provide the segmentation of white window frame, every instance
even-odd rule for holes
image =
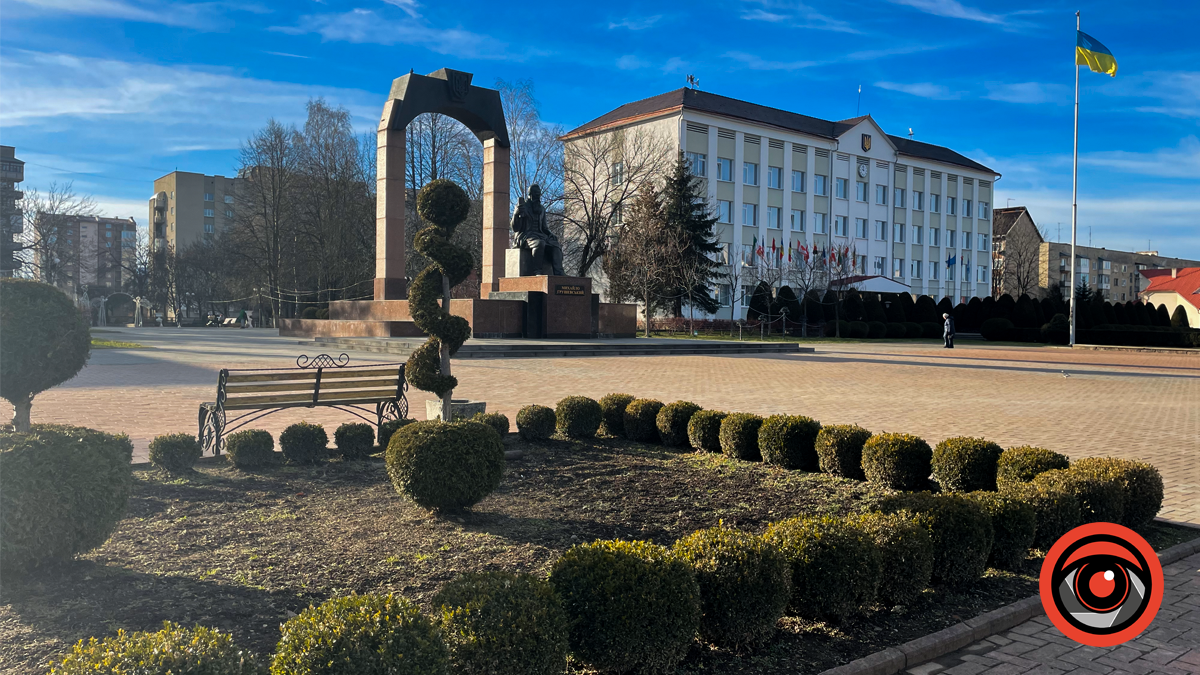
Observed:
[[[855,223],[856,227],[855,232],[855,237],[864,240],[868,238],[868,219],[864,218],[855,218]]]
[[[888,241],[888,223],[884,220],[875,220],[875,239],[879,241]]]
[[[743,163],[743,176],[742,180],[744,185],[755,186],[759,186],[759,167],[758,163],[745,161]]]
[[[957,230],[947,229],[947,241],[946,248],[957,248]]]
[[[781,229],[781,207],[767,206],[767,225],[768,229],[775,229],[777,230]]]
[[[932,192],[929,196],[929,207],[928,209],[930,213],[938,213],[939,205],[939,199],[940,195]]]
[[[814,195],[819,196],[828,196],[828,176],[820,174],[814,175]]]
[[[611,164],[610,171],[610,182],[612,186],[620,186],[623,182],[623,162],[615,162]]]
[[[893,278],[904,278],[904,259],[897,258],[893,258],[893,267],[892,274]]]
[[[844,199],[848,199],[848,179],[840,177],[835,177],[835,198]]]
[[[912,233],[912,239],[911,243],[915,245],[923,245],[923,230],[922,226],[916,225],[911,225]]]
[[[884,276],[886,275],[886,266],[887,260],[886,256],[874,256],[873,270],[877,275]]]
[[[719,157],[717,159],[717,181],[722,182],[732,182],[732,159]]]
[[[901,223],[893,223],[893,240],[892,238],[893,243],[905,243],[905,225]]]
[[[782,189],[782,175],[783,169],[780,167],[768,166],[767,179],[767,187],[770,189]]]
[[[914,191],[912,194],[912,209],[916,211],[922,211],[924,206],[923,201],[924,193],[920,191]]]
[[[717,200],[717,219],[719,223],[732,224],[732,210],[733,202],[729,200]]]
[[[866,203],[868,198],[868,183],[861,181],[856,181],[856,201],[863,203]]]
[[[793,170],[791,178],[792,182],[792,191],[801,193],[805,192],[805,171]]]
[[[965,218],[971,218],[973,214],[972,213],[972,200],[963,198],[963,202],[962,215]]]
[[[984,220],[988,220],[990,215],[990,206],[988,202],[980,201],[978,203],[979,218]]]
[[[886,206],[887,204],[887,185],[876,184],[875,204]]]
[[[895,208],[905,208],[905,188],[899,187],[894,187],[894,199],[893,204]]]
[[[950,196],[946,196],[946,214],[952,216],[956,216],[956,197]]]
[[[706,177],[706,153],[687,152],[686,156],[689,163],[691,172],[693,176],[702,177]]]
[[[805,211],[800,209],[792,209],[790,216],[790,226],[792,231],[803,232],[805,231]]]
[[[939,270],[941,263],[938,261],[929,261],[929,279],[936,282],[939,278]]]
[[[828,221],[827,214],[817,212],[819,213],[814,213],[814,225],[813,234],[828,234]]]
[[[910,261],[910,279],[922,279],[922,269],[925,263],[921,260],[914,259]]]
[[[757,216],[758,215],[757,204],[749,203],[743,203],[742,216],[742,226],[758,227]]]
[[[841,215],[834,215],[834,236],[848,237],[848,217]]]

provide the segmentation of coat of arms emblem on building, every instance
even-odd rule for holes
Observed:
[[[447,69],[447,84],[449,92],[449,96],[452,101],[460,103],[465,100],[470,88],[473,74],[464,72]]]
[[[872,138],[870,134],[862,134],[861,146],[863,151],[866,152],[870,151],[872,146]]]

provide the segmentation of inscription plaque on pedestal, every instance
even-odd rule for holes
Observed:
[[[554,284],[554,294],[557,295],[580,296],[588,295],[590,292],[590,288],[582,284]]]

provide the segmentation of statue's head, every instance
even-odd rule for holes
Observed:
[[[530,186],[529,191],[529,198],[534,201],[540,202],[541,193],[541,189],[539,185],[535,183]]]

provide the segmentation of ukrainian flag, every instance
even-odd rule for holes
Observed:
[[[1115,58],[1107,48],[1095,39],[1081,31],[1077,31],[1076,65],[1087,65],[1093,73],[1106,73],[1114,77],[1118,67]]]

